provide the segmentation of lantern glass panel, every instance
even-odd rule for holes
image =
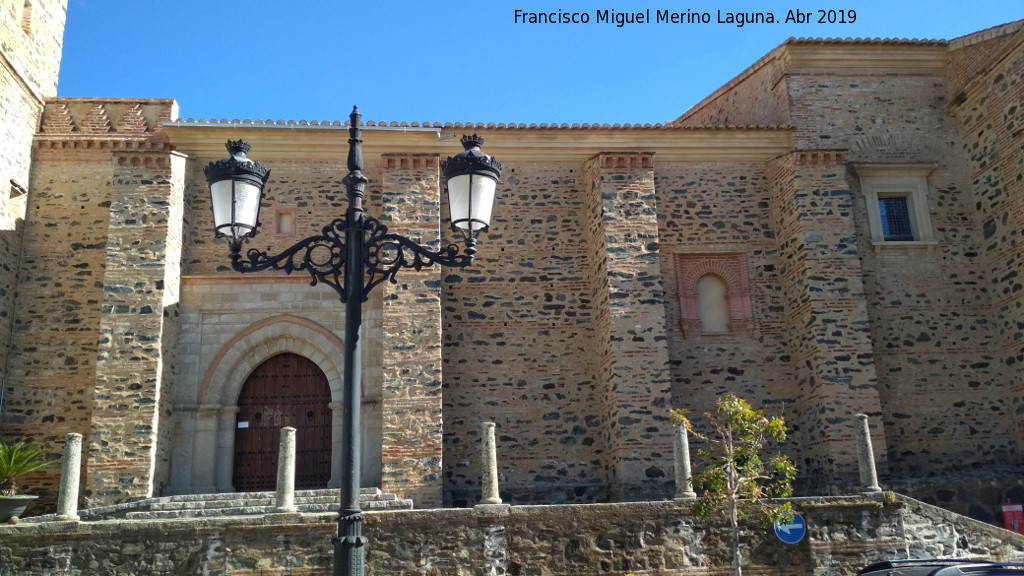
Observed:
[[[258,217],[259,206],[261,197],[261,188],[252,183],[242,180],[225,179],[211,184],[210,186],[215,224],[215,229],[231,237],[238,238],[251,234],[255,228]]]
[[[490,222],[497,182],[493,179],[481,175],[463,174],[449,179],[448,184],[449,194],[450,216],[453,225],[463,230],[477,231],[487,227]]]

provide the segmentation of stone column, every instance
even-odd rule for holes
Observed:
[[[233,481],[233,469],[234,445],[237,426],[237,414],[239,410],[237,406],[221,407],[219,414],[219,422],[216,435],[216,448],[215,479],[217,492],[226,493],[234,492]]]
[[[57,512],[58,518],[62,520],[71,520],[76,521],[80,519],[77,513],[81,466],[81,454],[83,435],[76,433],[68,433],[66,437],[61,472]]]
[[[681,499],[696,499],[696,494],[693,489],[690,455],[688,441],[688,434],[684,425],[675,425],[675,431],[674,448],[675,464],[676,498]]]
[[[296,433],[294,427],[284,427],[281,431],[279,448],[275,506],[277,512],[293,512],[297,511],[295,504]]]
[[[857,414],[857,449],[861,486],[864,491],[870,493],[880,492],[881,488],[878,484],[875,462],[869,428],[868,417],[866,414]]]
[[[501,504],[502,500],[499,495],[498,478],[496,459],[495,428],[495,422],[483,422],[481,426],[482,448],[481,452],[482,458],[482,495],[481,504],[488,505]]]

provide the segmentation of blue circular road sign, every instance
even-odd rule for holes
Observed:
[[[773,523],[773,528],[776,535],[783,543],[790,544],[795,544],[801,541],[806,533],[806,525],[801,515],[795,514],[791,522],[784,524]]]

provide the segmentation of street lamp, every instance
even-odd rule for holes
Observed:
[[[242,141],[228,141],[229,158],[210,163],[204,170],[210,189],[216,235],[228,237],[233,270],[247,274],[270,269],[291,273],[302,270],[311,275],[311,286],[323,282],[333,287],[345,304],[342,472],[337,536],[334,540],[334,575],[359,576],[363,575],[366,539],[362,534],[362,511],[360,507],[361,385],[361,305],[373,287],[387,279],[397,284],[396,273],[403,268],[417,269],[431,266],[466,267],[472,263],[479,233],[488,229],[497,181],[503,168],[499,162],[479,151],[483,140],[475,135],[462,138],[465,151],[440,163],[448,193],[452,230],[463,234],[465,249],[462,254],[453,243],[435,251],[401,235],[389,233],[385,225],[364,213],[363,204],[367,179],[361,172],[363,167],[360,114],[354,106],[349,131],[348,175],[344,178],[348,199],[346,215],[327,224],[319,235],[306,238],[275,256],[252,247],[242,255],[242,241],[258,233],[260,201],[270,171],[246,156],[251,147]]]

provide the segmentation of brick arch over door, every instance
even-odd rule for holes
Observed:
[[[239,333],[220,350],[207,369],[200,390],[199,401],[200,405],[234,405],[243,386],[250,373],[258,366],[273,356],[287,352],[301,355],[314,362],[324,371],[331,389],[332,401],[340,402],[342,398],[342,375],[344,348],[343,342],[324,328],[309,320],[288,316],[279,316],[256,323]]]
[[[267,360],[279,354],[290,353],[302,356],[315,363],[324,373],[330,388],[332,420],[331,488],[340,485],[343,379],[344,346],[341,340],[324,328],[309,320],[290,316],[279,316],[255,323],[238,334],[218,352],[205,372],[199,393],[199,407],[193,440],[190,480],[192,491],[234,492],[232,483],[237,401],[241,390],[252,371]],[[381,431],[372,429],[372,423],[363,417],[363,484],[371,487],[378,482],[381,447]],[[368,409],[364,399],[363,411]]]

